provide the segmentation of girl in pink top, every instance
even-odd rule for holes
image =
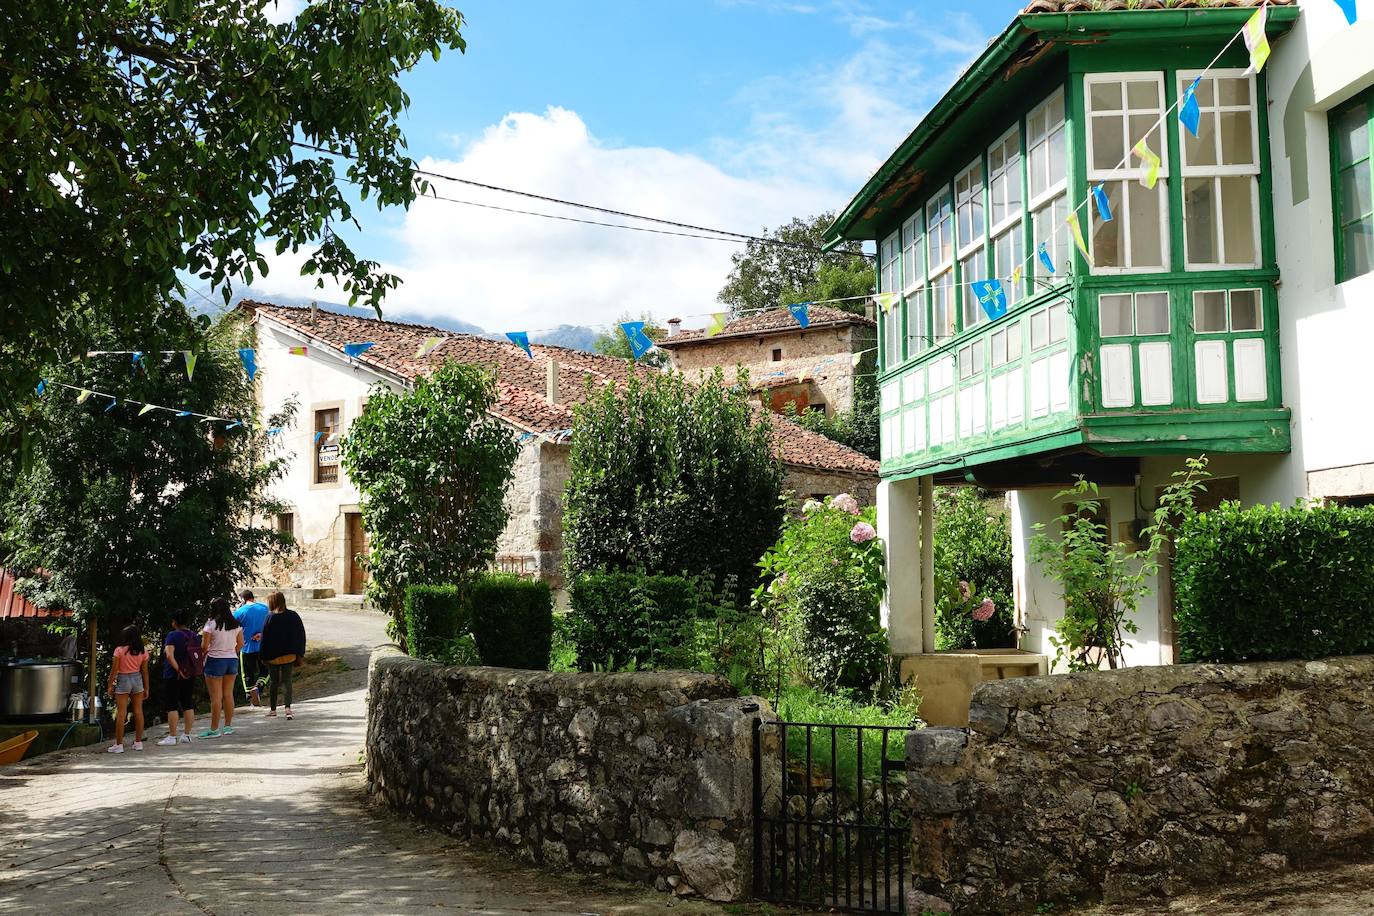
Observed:
[[[234,709],[233,684],[239,672],[239,653],[243,646],[243,629],[230,611],[228,601],[220,596],[210,602],[211,618],[202,629],[202,647],[206,657],[204,672],[211,704],[211,727],[198,736],[204,739],[233,734],[232,722]],[[221,715],[225,724],[220,727]]]
[[[128,625],[121,634],[121,644],[114,649],[107,694],[113,695],[117,706],[114,743],[107,750],[111,753],[124,753],[125,718],[132,703],[135,729],[134,751],[142,751],[144,727],[143,705],[148,683],[148,656],[144,648],[138,629]]]

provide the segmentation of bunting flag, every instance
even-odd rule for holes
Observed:
[[[891,309],[899,299],[899,295],[894,292],[876,294],[874,298],[884,313],[890,312]]]
[[[1144,137],[1133,146],[1133,153],[1146,164],[1146,172],[1140,179],[1140,184],[1148,189],[1153,189],[1157,183],[1162,163],[1161,158],[1150,149]]]
[[[155,405],[149,404],[144,404],[140,410],[137,416],[142,416],[146,414],[155,409],[156,409]]]
[[[415,352],[415,358],[423,358],[427,356],[435,350],[442,343],[444,338],[436,336],[431,336],[424,339]]]
[[[1357,20],[1356,0],[1335,0],[1347,19],[1348,24],[1354,25]]]
[[[1044,241],[1038,244],[1037,252],[1038,258],[1049,274],[1055,274],[1056,272],[1053,262],[1048,252],[1047,245]]]
[[[1196,91],[1202,77],[1198,76],[1190,85],[1185,88],[1181,102],[1178,117],[1181,124],[1196,138],[1198,134],[1200,122],[1200,110],[1196,95]]]
[[[726,312],[711,314],[712,321],[707,331],[706,337],[712,337],[720,333],[724,330],[728,316]]]
[[[305,346],[291,346],[288,351],[290,355],[304,356],[308,356],[308,348]]]
[[[1103,185],[1099,184],[1092,186],[1091,191],[1100,219],[1105,222],[1111,221],[1113,217],[1109,201]]]
[[[181,352],[184,358],[188,381],[192,379],[197,359],[197,354],[189,350]]]
[[[1070,228],[1075,244],[1090,267],[1094,264],[1088,249],[1086,243],[1077,213],[1075,212],[1069,214],[1066,221]]]
[[[320,441],[324,434],[323,431],[315,431],[313,438],[313,443],[317,445]]]
[[[645,333],[645,322],[641,321],[622,322],[621,327],[626,336],[631,349],[632,359],[637,360],[647,353],[653,346],[653,340]]]
[[[45,380],[40,379],[36,386],[36,394],[40,397],[44,395],[46,388],[46,384]]]
[[[176,417],[181,418],[186,417],[191,415],[191,411],[187,410],[181,410],[176,413]]]
[[[854,353],[851,359],[851,368],[858,368],[865,352],[860,352]]]
[[[1242,28],[1242,36],[1249,52],[1250,64],[1247,73],[1260,73],[1271,53],[1265,30],[1267,23],[1267,3],[1260,6]]]
[[[531,347],[527,332],[507,332],[506,335],[509,340],[524,351],[529,359],[533,359]]]
[[[369,349],[376,345],[374,342],[357,342],[355,343],[346,343],[343,348],[345,354],[350,357],[356,358]]]
[[[139,368],[143,361],[144,356],[143,351],[138,351],[136,350],[131,353],[131,365],[135,368]]]
[[[256,361],[255,351],[250,348],[241,348],[238,352],[244,369],[250,381],[254,380],[258,368]]]
[[[1024,265],[1018,264],[1013,270],[1010,281],[1013,285],[1019,284],[1022,278]]]
[[[81,389],[76,402],[80,405],[90,398],[93,392],[89,389]]]
[[[114,409],[114,408],[118,406],[118,397],[112,397],[110,403],[106,407],[103,412],[107,413]]]
[[[283,431],[283,427],[277,426],[271,427],[267,430],[267,436],[275,436],[279,434]]]
[[[225,430],[226,432],[235,428],[243,426],[242,420],[236,420],[226,425]]]
[[[973,292],[990,321],[994,321],[1007,314],[1008,304],[1004,287],[999,279],[988,279],[984,280],[972,281],[971,286]]]
[[[790,304],[787,307],[792,316],[798,321],[802,328],[807,328],[809,325],[809,308],[811,303],[805,301],[804,303]]]

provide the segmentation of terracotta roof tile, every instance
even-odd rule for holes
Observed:
[[[67,617],[73,615],[70,610],[55,608],[51,609],[39,607],[18,591],[16,574],[10,569],[0,567],[0,619],[9,618],[34,618]]]
[[[714,342],[726,339],[750,336],[801,332],[803,330],[787,308],[778,308],[737,318],[727,323],[721,332],[709,337],[704,329],[685,330],[674,336],[657,342],[658,346],[665,349],[672,349],[679,346]],[[808,309],[809,324],[808,329],[826,328],[853,325],[870,328],[875,327],[875,322],[868,318],[825,305],[813,305]]]
[[[499,399],[491,413],[522,429],[548,435],[562,434],[572,427],[571,404],[585,400],[587,384],[595,387],[626,383],[633,375],[653,372],[629,361],[561,347],[533,344],[533,360],[512,343],[415,324],[378,320],[318,310],[312,323],[309,309],[244,300],[240,307],[276,322],[326,346],[341,350],[345,343],[370,342],[376,344],[356,358],[361,363],[407,382],[432,370],[450,358],[496,372]],[[780,458],[785,464],[825,471],[857,472],[877,476],[877,462],[778,416],[772,427]],[[545,397],[547,365],[554,358],[560,365],[560,394],[564,403],[550,404]],[[427,337],[443,337],[443,342],[423,359],[414,354]],[[838,312],[847,320],[856,317]]]
[[[1146,10],[1200,8],[1244,8],[1260,6],[1265,0],[1032,0],[1023,10],[1024,14],[1047,13]],[[1297,0],[1269,0],[1270,6],[1286,6],[1295,4]]]

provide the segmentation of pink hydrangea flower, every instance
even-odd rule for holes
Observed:
[[[958,584],[959,591],[962,599],[966,602],[971,596],[971,586],[967,581],[961,580]]]
[[[872,540],[877,536],[875,530],[872,525],[862,521],[855,524],[851,530],[850,535],[850,540],[856,544],[861,544]]]
[[[832,498],[831,502],[831,506],[852,515],[859,515],[859,506],[856,500],[850,495],[846,493],[841,493]]]
[[[807,499],[802,506],[802,512],[805,514],[809,514],[822,508],[822,503],[814,499]]]
[[[976,608],[970,613],[973,619],[979,621],[985,621],[991,618],[995,611],[995,605],[991,598],[987,598]]]

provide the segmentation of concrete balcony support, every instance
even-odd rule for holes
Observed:
[[[934,651],[933,527],[934,523],[933,485],[931,477],[884,481],[879,484],[877,497],[878,531],[884,545],[887,576],[887,590],[881,608],[882,623],[887,628],[892,655],[902,656]]]

